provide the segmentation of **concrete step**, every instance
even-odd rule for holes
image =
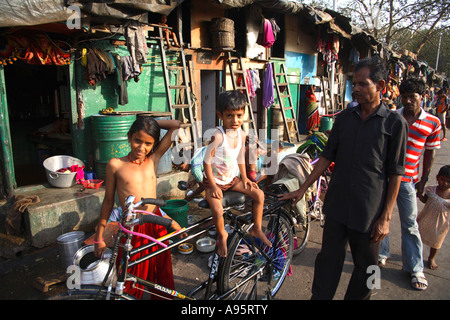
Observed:
[[[47,184],[23,188],[19,188],[16,193],[26,196],[38,196],[40,200],[38,204],[29,205],[23,216],[23,222],[26,228],[32,246],[42,248],[56,243],[59,236],[65,233],[77,230],[88,232],[93,232],[99,216],[101,207],[105,193],[105,187],[103,186],[98,189],[84,189],[80,184],[69,188],[55,188]],[[183,180],[187,180],[189,176],[187,172],[174,171],[158,177],[157,193],[157,197],[164,199],[184,198],[185,193],[177,188],[178,181]]]

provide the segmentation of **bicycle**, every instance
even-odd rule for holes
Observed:
[[[133,236],[147,236],[132,232],[134,226],[138,224],[151,223],[167,226],[167,219],[134,209],[142,204],[154,204],[162,207],[166,206],[164,200],[144,198],[139,202],[135,204],[133,195],[127,198],[113,250],[109,262],[109,267],[101,286],[86,286],[68,290],[67,294],[58,299],[136,299],[124,291],[125,283],[131,281],[153,291],[151,293],[166,297],[187,300],[203,299],[208,300],[236,299],[241,300],[271,299],[277,293],[289,271],[293,252],[293,238],[290,218],[288,213],[282,208],[283,202],[278,202],[278,195],[268,195],[272,200],[265,205],[263,216],[263,230],[268,238],[272,241],[272,248],[265,246],[258,240],[250,236],[247,232],[252,226],[252,213],[237,214],[234,207],[248,204],[243,194],[231,191],[226,191],[223,198],[224,210],[224,216],[232,228],[231,233],[228,238],[228,253],[225,258],[219,257],[216,245],[208,278],[205,282],[195,287],[187,295],[129,274],[127,270],[135,265],[199,236],[209,231],[214,227],[211,216],[203,219],[186,228],[169,234],[159,239],[152,239],[151,243],[135,248],[131,248],[131,240]],[[117,272],[117,279],[114,284],[110,275],[115,267],[122,238],[126,239],[123,246],[121,258]],[[131,256],[156,245],[160,246],[157,250],[134,261],[130,261]],[[163,242],[192,231],[191,234],[168,245]],[[202,208],[208,208],[206,200],[199,203]],[[263,290],[259,291],[262,286]]]
[[[311,198],[306,201],[306,214],[303,215],[291,205],[286,207],[287,210],[292,218],[292,226],[294,238],[293,256],[300,254],[306,247],[310,235],[311,223],[318,220],[320,225],[323,228],[325,220],[325,216],[322,211],[323,203],[321,196],[322,194],[326,193],[330,179],[331,173],[328,168],[319,178],[315,183],[315,188],[316,192],[312,194]],[[270,186],[274,192],[280,194],[289,192],[287,188],[282,184],[274,184]],[[318,160],[318,158],[310,162],[313,166]]]

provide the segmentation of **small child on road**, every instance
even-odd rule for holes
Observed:
[[[428,259],[430,269],[437,270],[438,266],[435,259],[438,251],[441,247],[444,240],[449,229],[449,219],[448,215],[450,207],[450,165],[446,165],[441,168],[437,175],[437,179],[438,185],[432,186],[427,186],[425,189],[425,194],[419,197],[420,199],[425,205],[423,209],[418,216],[417,221],[419,225],[419,230],[423,243],[431,247]]]

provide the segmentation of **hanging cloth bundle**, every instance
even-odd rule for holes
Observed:
[[[262,28],[263,26],[263,30],[262,34],[260,31],[257,41],[258,44],[264,47],[269,48],[272,46],[275,41],[275,38],[272,26],[272,24],[269,20],[264,18]]]

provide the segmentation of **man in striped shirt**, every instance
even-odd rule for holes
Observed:
[[[421,107],[426,90],[425,82],[417,78],[410,78],[403,81],[400,86],[401,101],[403,106],[398,112],[403,115],[408,124],[409,129],[406,155],[405,160],[405,174],[402,179],[397,200],[397,204],[401,222],[403,270],[411,273],[411,285],[418,290],[425,290],[428,285],[423,272],[422,244],[416,220],[418,212],[417,207],[416,194],[422,194],[434,161],[435,149],[440,148],[440,134],[441,126],[438,118],[425,112]],[[389,255],[389,239],[387,236],[382,242],[379,255],[379,262],[383,267]],[[421,154],[424,148],[421,180],[419,182],[419,166]]]

